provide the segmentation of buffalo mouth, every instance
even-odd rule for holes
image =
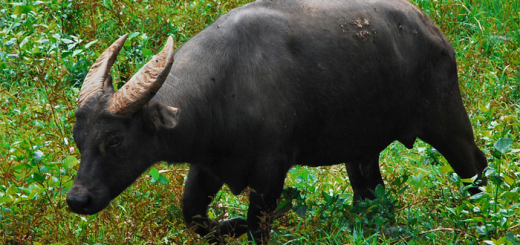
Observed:
[[[78,214],[83,214],[90,215],[95,214],[101,211],[109,205],[110,199],[107,191],[100,190],[94,191],[89,191],[87,187],[77,185],[73,185],[69,191],[67,195],[66,201],[71,211]]]

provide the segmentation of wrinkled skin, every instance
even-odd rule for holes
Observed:
[[[417,137],[423,140],[441,152],[461,178],[477,177],[481,184],[485,183],[481,173],[487,165],[485,155],[476,146],[471,125],[461,99],[453,48],[437,27],[421,12],[406,1],[280,1],[276,0],[251,3],[229,12],[183,45],[175,54],[175,62],[164,84],[150,102],[130,117],[116,116],[106,111],[107,102],[113,91],[110,81],[103,93],[91,98],[76,112],[77,120],[73,133],[82,157],[77,179],[66,197],[70,208],[75,213],[94,214],[103,209],[144,171],[158,160],[172,163],[187,162],[191,164],[183,200],[184,218],[188,227],[203,236],[210,234],[212,241],[220,242],[222,236],[239,236],[246,233],[257,243],[266,243],[269,238],[269,224],[282,190],[287,172],[294,165],[320,166],[345,163],[354,192],[354,201],[374,197],[370,191],[383,182],[379,168],[379,153],[396,139],[411,149]],[[227,184],[234,194],[239,194],[248,186],[252,189],[247,219],[237,218],[219,222],[208,219],[208,206],[223,184]],[[477,194],[477,187],[469,190]]]

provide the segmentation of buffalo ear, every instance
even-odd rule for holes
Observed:
[[[177,125],[179,108],[174,107],[170,106],[157,102],[152,102],[148,105],[147,112],[149,120],[153,125],[157,129],[172,129]]]

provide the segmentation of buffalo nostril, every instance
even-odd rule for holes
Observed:
[[[77,195],[68,195],[66,199],[67,203],[72,211],[75,212],[80,212],[86,208],[89,203],[90,198],[89,197],[88,195],[81,196]]]

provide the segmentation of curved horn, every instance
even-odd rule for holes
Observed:
[[[126,116],[131,116],[151,99],[161,87],[170,72],[174,59],[174,42],[172,37],[169,37],[165,46],[161,52],[155,56],[144,66],[120,89],[113,94],[109,101],[108,110],[113,113]]]
[[[116,41],[108,48],[105,50],[91,67],[82,85],[78,101],[78,105],[79,107],[83,106],[86,101],[92,96],[98,93],[103,92],[103,82],[109,77],[109,73],[112,66],[116,59],[116,58],[124,44],[129,34],[125,34]]]

